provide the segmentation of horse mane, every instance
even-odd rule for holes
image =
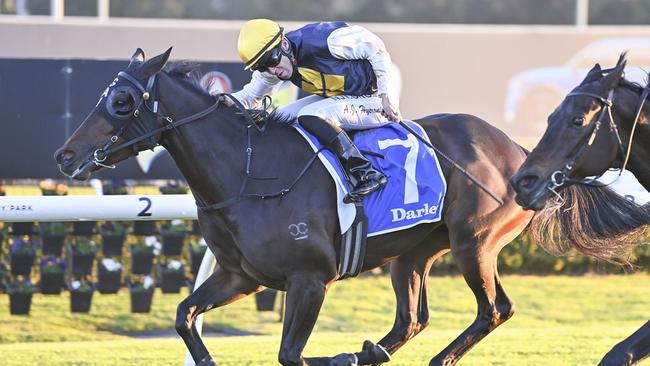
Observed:
[[[171,77],[183,80],[194,86],[196,90],[204,94],[208,94],[208,91],[203,88],[200,83],[203,73],[199,70],[200,64],[192,61],[183,60],[181,61],[176,61],[167,63],[162,71],[169,75]]]
[[[191,61],[183,60],[181,61],[169,62],[163,69],[164,72],[171,77],[184,81],[193,86],[196,91],[204,95],[208,95],[208,91],[204,89],[200,82],[204,74],[199,69],[201,64]],[[264,123],[270,126],[289,126],[296,120],[278,112],[275,110],[264,119]]]
[[[592,187],[580,185],[573,185],[559,192],[565,202],[557,199],[548,203],[545,208],[536,214],[528,229],[532,239],[547,251],[553,254],[564,254],[574,248],[583,254],[591,256],[621,265],[630,265],[631,250],[646,238],[650,230],[650,204],[640,206],[619,195],[607,187]]]

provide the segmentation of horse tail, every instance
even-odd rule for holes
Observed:
[[[573,248],[583,254],[605,260],[613,263],[629,265],[631,250],[648,234],[650,227],[650,204],[641,206],[617,194],[607,187],[592,187],[581,185],[572,185],[558,192],[562,199],[550,200],[544,209],[536,213],[527,229],[532,239],[549,252],[553,254],[563,254]]]

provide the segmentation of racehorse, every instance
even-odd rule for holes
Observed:
[[[564,100],[549,117],[548,126],[542,138],[517,173],[511,179],[511,184],[517,192],[516,201],[524,207],[536,210],[542,209],[550,198],[555,198],[558,190],[577,184],[597,186],[602,185],[586,177],[602,175],[608,168],[628,168],[635,175],[646,190],[650,190],[650,149],[646,142],[650,140],[650,109],[644,105],[650,89],[626,80],[623,76],[626,61],[623,53],[614,69],[602,70],[599,64],[595,65],[580,84],[568,94]],[[627,236],[631,245],[636,234],[646,234],[648,205],[639,207],[631,203],[626,207],[622,207],[605,217],[589,217],[595,223],[576,235],[582,237],[583,247],[577,247],[584,253],[611,260],[613,243],[608,242],[598,224],[599,220],[615,220],[619,223],[610,227],[608,235]],[[609,351],[599,365],[631,365],[650,355],[650,320],[636,332]]]
[[[463,114],[445,114],[426,117],[418,121],[439,151],[453,158],[467,170],[458,169],[451,164],[441,167],[448,186],[441,221],[368,238],[362,271],[391,262],[391,278],[397,301],[396,317],[392,329],[376,345],[366,341],[361,352],[330,357],[303,357],[302,352],[311,333],[328,289],[338,280],[337,261],[341,236],[336,209],[336,189],[323,164],[309,164],[315,154],[286,119],[274,113],[262,122],[252,118],[247,111],[216,101],[191,78],[194,64],[176,63],[164,68],[172,49],[145,61],[143,50],[136,50],[129,64],[107,88],[94,108],[80,126],[54,155],[60,170],[72,178],[85,180],[96,170],[112,165],[159,144],[168,150],[190,186],[197,204],[200,229],[220,266],[195,292],[179,303],[175,327],[198,365],[216,365],[197,332],[195,325],[196,316],[208,310],[222,306],[269,287],[287,292],[282,338],[278,359],[282,365],[355,365],[378,364],[390,360],[382,349],[391,355],[428,325],[427,275],[434,261],[451,250],[461,273],[476,297],[478,309],[476,320],[432,360],[429,365],[453,365],[480,340],[513,315],[514,306],[502,286],[496,268],[498,252],[530,224],[535,213],[522,209],[514,200],[514,191],[508,184],[508,179],[526,158],[526,152],[503,133],[477,117]],[[307,224],[309,236],[298,243],[287,228],[298,222]],[[499,203],[466,178],[466,171],[477,178],[504,203]],[[606,190],[604,195],[615,203],[618,196]],[[588,192],[580,186],[570,191]]]

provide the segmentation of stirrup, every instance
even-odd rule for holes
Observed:
[[[350,203],[361,202],[365,196],[371,193],[379,190],[383,188],[387,183],[387,178],[382,174],[380,178],[376,180],[362,182],[358,185],[362,186],[369,182],[375,183],[375,185],[363,189],[355,188],[344,197],[343,202],[346,203]]]

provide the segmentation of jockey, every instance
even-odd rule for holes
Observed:
[[[253,70],[251,81],[240,91],[233,94],[246,108],[258,107],[264,96],[273,94],[284,80],[288,80],[311,95],[280,108],[278,112],[292,120],[297,119],[301,126],[337,155],[348,175],[354,187],[346,201],[359,201],[366,195],[383,187],[388,182],[384,174],[374,169],[353,143],[341,126],[364,127],[401,120],[401,114],[389,86],[391,58],[380,38],[361,26],[351,26],[344,22],[326,22],[310,24],[285,34],[283,28],[273,21],[266,19],[255,19],[245,23],[240,32],[238,42],[238,52],[247,69]]]

